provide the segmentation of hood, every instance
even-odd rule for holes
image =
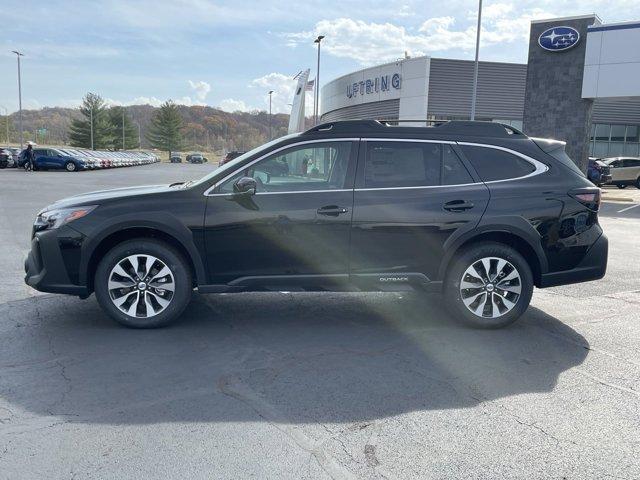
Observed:
[[[61,199],[46,207],[43,211],[50,210],[54,208],[63,208],[82,205],[99,205],[105,201],[137,196],[160,193],[172,191],[176,191],[176,189],[171,187],[167,184],[163,185],[154,185],[131,187],[103,190],[85,193]]]

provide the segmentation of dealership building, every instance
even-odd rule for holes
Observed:
[[[549,137],[566,140],[569,155],[584,164],[588,155],[597,156],[640,155],[640,21],[604,25],[596,15],[532,21],[527,64],[479,62],[476,110],[476,119],[502,122],[524,130],[528,135]],[[425,56],[404,59],[354,72],[327,83],[321,90],[321,121],[353,119],[423,120],[429,121],[470,119],[474,62]]]

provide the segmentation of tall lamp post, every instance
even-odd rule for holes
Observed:
[[[478,78],[479,58],[479,48],[480,42],[481,24],[482,0],[479,0],[476,41],[475,59],[472,98],[471,111],[470,120],[473,121],[475,120],[476,107],[477,87]]]
[[[21,52],[13,50],[12,53],[15,53],[17,57],[18,79],[19,95],[19,121],[20,134],[19,136],[20,140],[20,144],[21,150],[24,142],[23,139],[23,125],[22,110],[21,87],[21,68],[20,57],[25,56]]]
[[[6,128],[6,146],[9,147],[9,120],[8,109],[4,106],[0,106],[4,111],[5,120]]]
[[[138,135],[139,145],[138,147],[140,150],[141,146],[141,127],[139,122],[135,120],[134,119],[134,123],[137,125],[138,131]]]
[[[272,140],[272,95],[275,91],[271,90],[268,92],[269,98],[269,140]]]
[[[125,149],[125,110],[123,106],[122,108],[122,146],[123,152]]]
[[[326,36],[320,35],[313,41],[318,45],[317,52],[317,69],[315,83],[314,111],[314,124],[317,125],[318,121],[318,114],[319,90],[320,68],[320,58],[321,42]]]
[[[90,136],[91,150],[94,150],[94,144],[93,125],[93,105],[90,105]]]

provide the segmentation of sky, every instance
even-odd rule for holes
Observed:
[[[301,70],[311,68],[311,78],[315,78],[316,48],[313,42],[317,35],[323,35],[320,84],[357,69],[398,59],[406,55],[474,59],[478,0],[417,1],[399,0],[246,1],[166,0],[2,0],[2,26],[0,32],[0,110],[16,111],[18,107],[17,70],[14,49],[23,53],[22,66],[23,108],[30,109],[48,106],[77,107],[86,92],[98,93],[112,105],[159,104],[168,99],[187,105],[209,105],[229,111],[269,110],[268,90],[273,90],[273,112],[289,113],[295,84],[293,76]],[[640,0],[484,0],[480,60],[526,63],[530,20],[595,13],[606,23],[640,19]]]

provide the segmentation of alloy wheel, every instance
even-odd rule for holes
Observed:
[[[116,307],[130,317],[143,318],[149,318],[159,314],[165,310],[172,301],[175,290],[175,277],[170,268],[161,260],[151,255],[143,254],[135,254],[126,257],[118,262],[110,272],[108,280],[108,289],[111,300]]]
[[[513,264],[504,259],[496,257],[485,257],[473,262],[463,273],[460,283],[460,297],[468,310],[478,317],[489,318],[501,317],[511,311],[517,303],[522,290],[522,283],[520,274]]]

